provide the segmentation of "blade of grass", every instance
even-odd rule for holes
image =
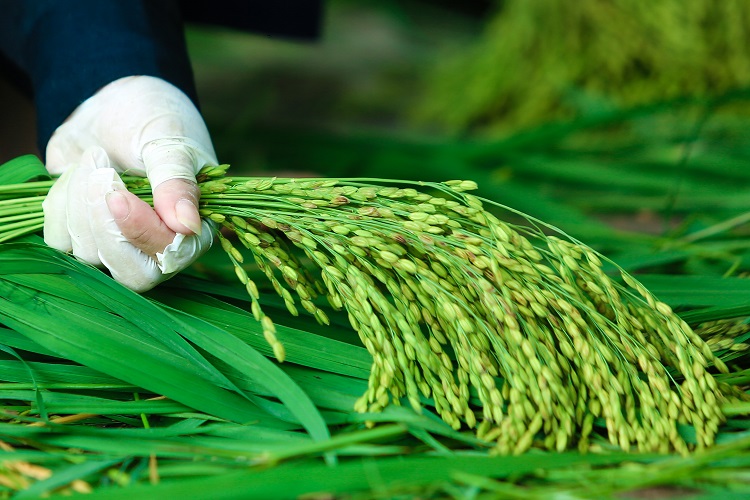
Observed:
[[[282,464],[271,469],[249,473],[231,473],[204,479],[184,479],[178,482],[150,487],[137,485],[125,490],[103,488],[95,492],[91,498],[107,498],[113,500],[146,494],[168,498],[201,498],[228,499],[236,497],[237,492],[251,492],[259,498],[292,498],[305,494],[317,493],[331,495],[370,492],[370,495],[385,495],[445,481],[453,471],[465,471],[497,478],[504,478],[512,475],[519,476],[541,469],[550,469],[583,465],[592,466],[616,463],[625,459],[624,455],[529,454],[518,457],[410,457],[352,460],[335,467],[328,467],[310,461]],[[643,458],[627,454],[628,459],[639,460]]]
[[[118,463],[119,459],[107,460],[95,460],[89,459],[82,463],[73,464],[55,469],[53,475],[48,479],[36,482],[26,489],[21,491],[14,495],[14,499],[24,499],[41,497],[54,489],[68,484],[78,479],[83,479],[91,475]]]
[[[365,379],[369,376],[369,372],[372,359],[365,349],[307,332],[286,327],[281,324],[277,326],[277,336],[285,346],[288,361],[324,370]],[[249,312],[232,305],[204,295],[191,295],[191,298],[161,291],[154,291],[151,296],[176,310],[190,311],[191,315],[202,319],[210,323],[218,324],[244,342],[269,356],[272,352],[263,336],[262,329]]]
[[[49,179],[50,177],[44,165],[38,157],[34,155],[25,155],[13,159],[1,165],[0,166],[0,185],[25,183],[27,181],[39,178]]]
[[[202,376],[203,372],[178,355],[170,352],[134,326],[123,319],[103,311],[24,287],[2,278],[0,282],[0,317],[4,324],[59,355],[120,379],[148,389],[214,415],[237,421],[244,421],[243,410],[248,410],[250,403],[240,396],[229,392],[209,382]]]
[[[224,330],[177,309],[171,309],[172,314],[179,322],[193,327],[182,331],[184,336],[193,343],[234,368],[254,382],[267,388],[269,392],[282,401],[286,407],[306,429],[315,440],[324,440],[330,438],[330,434],[323,418],[305,392],[285,373],[277,366],[248,345]]]
[[[719,306],[727,308],[745,305],[750,305],[750,280],[741,278],[725,278],[705,276],[689,276],[644,274],[638,276],[639,281],[659,298],[673,307],[700,306]]]

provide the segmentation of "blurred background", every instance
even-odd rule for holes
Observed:
[[[750,3],[745,0],[655,0],[481,0],[463,1],[327,0],[322,38],[314,42],[296,43],[207,27],[189,26],[188,39],[203,109],[221,161],[231,163],[235,172],[269,175],[307,172],[330,177],[367,177],[424,180],[472,179],[480,184],[479,194],[554,225],[616,257],[619,264],[635,269],[732,274],[747,268],[750,183]]]

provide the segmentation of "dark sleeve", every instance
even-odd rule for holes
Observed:
[[[29,77],[37,110],[38,143],[42,152],[55,129],[70,115],[77,106],[106,84],[125,76],[144,75],[159,77],[175,85],[183,91],[197,104],[194,82],[185,43],[178,0],[0,0],[0,49],[8,59]]]

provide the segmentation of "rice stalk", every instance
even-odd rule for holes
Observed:
[[[425,405],[433,406],[442,419],[456,429],[473,429],[479,438],[493,443],[498,454],[519,454],[534,446],[552,450],[589,449],[595,422],[603,422],[610,443],[625,450],[685,453],[711,445],[724,418],[720,406],[728,397],[708,370],[728,371],[707,342],[630,275],[621,270],[618,281],[603,273],[601,254],[530,217],[526,226],[502,221],[484,206],[513,210],[467,193],[477,187],[471,180],[413,184],[379,179],[299,179],[226,177],[226,166],[204,168],[198,179],[201,190],[200,213],[226,231],[218,237],[249,297],[254,318],[262,324],[265,338],[280,362],[286,354],[276,336],[273,321],[262,310],[258,285],[248,277],[246,266],[253,261],[294,316],[303,310],[321,324],[330,322],[320,300],[326,300],[332,309],[344,311],[373,360],[367,389],[354,406],[359,412],[377,412],[391,404],[408,404],[419,413]],[[0,187],[0,242],[37,230],[42,217],[40,201],[53,181],[22,184],[25,193],[14,199],[11,187]],[[146,178],[125,178],[130,190],[149,201],[151,192]],[[685,424],[695,427],[697,445],[688,445],[677,429]]]

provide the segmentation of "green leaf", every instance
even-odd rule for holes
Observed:
[[[50,177],[44,165],[38,157],[34,155],[24,155],[11,160],[1,165],[0,166],[0,185],[7,185],[23,183],[31,180],[40,179],[49,179]]]
[[[222,329],[179,310],[173,309],[171,311],[178,321],[192,327],[182,329],[182,334],[193,343],[234,368],[252,381],[267,388],[270,393],[282,401],[287,409],[292,413],[316,441],[330,438],[328,429],[321,415],[310,399],[294,381],[276,365],[247,344]]]
[[[294,363],[321,369],[327,371],[367,379],[372,359],[364,348],[296,329],[277,324],[277,336],[284,345],[287,353],[287,360]],[[270,355],[272,351],[263,337],[262,328],[249,312],[207,295],[192,293],[187,297],[176,291],[153,290],[150,295],[161,302],[181,311],[189,311],[191,315],[221,326],[244,342],[265,353]]]
[[[34,483],[28,488],[17,493],[13,498],[20,499],[37,498],[57,488],[68,484],[77,479],[83,479],[92,474],[118,463],[120,459],[112,459],[108,460],[88,460],[82,463],[70,465],[56,469],[53,475],[47,479]]]
[[[650,274],[636,276],[641,283],[661,300],[674,307],[720,306],[724,308],[731,308],[750,304],[750,280],[742,278],[727,278],[703,276],[657,275]]]
[[[130,321],[108,312],[20,285],[2,276],[0,283],[0,318],[4,324],[58,355],[73,360],[98,371],[166,396],[189,406],[219,417],[241,422],[248,420],[255,411],[247,399],[213,383],[205,377],[207,361],[199,365],[177,352],[171,351],[162,343]],[[113,281],[108,285],[103,281],[98,284],[101,297],[117,297],[119,286]],[[62,265],[79,277],[92,270],[72,260],[68,260]],[[29,252],[45,255],[43,249],[30,247]],[[145,299],[139,298],[149,306],[154,307]],[[170,317],[162,310],[161,317]],[[4,247],[0,247],[1,256]]]
[[[637,461],[644,458],[637,455],[581,455],[568,453],[558,454],[539,453],[513,457],[477,457],[465,456],[443,457],[405,457],[378,459],[358,459],[332,467],[309,461],[283,464],[267,470],[230,473],[204,479],[190,479],[153,486],[137,485],[125,490],[102,488],[95,492],[90,498],[124,499],[147,495],[163,498],[197,499],[201,498],[224,499],[236,498],[239,492],[252,492],[252,497],[265,499],[286,498],[295,498],[301,495],[315,493],[331,495],[371,492],[387,497],[400,493],[408,493],[411,489],[446,481],[452,473],[460,471],[470,472],[496,478],[517,477],[539,470],[545,470],[586,464],[590,466],[609,464],[628,459]]]

